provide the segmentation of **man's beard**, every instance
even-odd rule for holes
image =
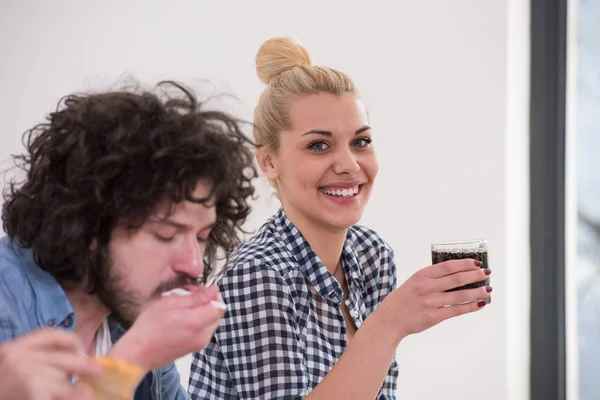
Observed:
[[[128,287],[124,279],[109,266],[108,275],[108,279],[102,283],[98,291],[99,298],[103,303],[111,312],[111,317],[113,318],[126,329],[130,329],[145,303],[160,298],[161,293],[172,289],[196,284],[196,279],[186,275],[179,275],[169,281],[161,282],[151,294],[148,298],[144,299],[132,289]]]

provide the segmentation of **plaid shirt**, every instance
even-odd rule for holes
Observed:
[[[193,399],[296,399],[305,397],[325,376],[346,349],[346,326],[340,306],[343,296],[342,287],[316,255],[302,235],[280,209],[260,230],[252,239],[241,246],[217,281],[228,310],[211,342],[202,352],[194,354],[189,381],[189,393]],[[349,229],[342,253],[342,264],[349,289],[347,305],[357,328],[396,285],[396,272],[392,249],[373,231],[360,226],[354,226]],[[377,399],[395,399],[398,366],[394,358]]]

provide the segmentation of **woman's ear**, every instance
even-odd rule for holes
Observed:
[[[279,178],[279,173],[277,167],[277,163],[276,156],[270,150],[262,149],[256,152],[256,157],[257,161],[260,168],[267,178],[274,181]]]

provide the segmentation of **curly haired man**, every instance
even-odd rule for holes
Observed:
[[[128,397],[138,399],[188,399],[173,361],[206,346],[224,313],[217,287],[196,286],[197,278],[209,275],[218,254],[229,254],[239,243],[238,235],[250,210],[254,176],[252,144],[241,131],[239,121],[225,113],[206,110],[189,89],[173,82],[163,82],[154,90],[129,90],[66,96],[44,122],[25,133],[26,154],[14,157],[19,167],[26,173],[24,181],[12,181],[5,190],[2,217],[5,234],[0,243],[0,399],[84,399],[92,393],[85,381],[107,373],[93,357],[108,357],[136,367],[140,372]],[[164,296],[160,295],[174,289],[186,289],[190,296]]]

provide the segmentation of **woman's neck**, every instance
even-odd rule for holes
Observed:
[[[315,253],[327,268],[329,272],[333,274],[340,260],[347,233],[347,229],[327,229],[324,225],[320,225],[317,221],[313,221],[295,212],[293,208],[283,208],[287,217],[302,234]]]

